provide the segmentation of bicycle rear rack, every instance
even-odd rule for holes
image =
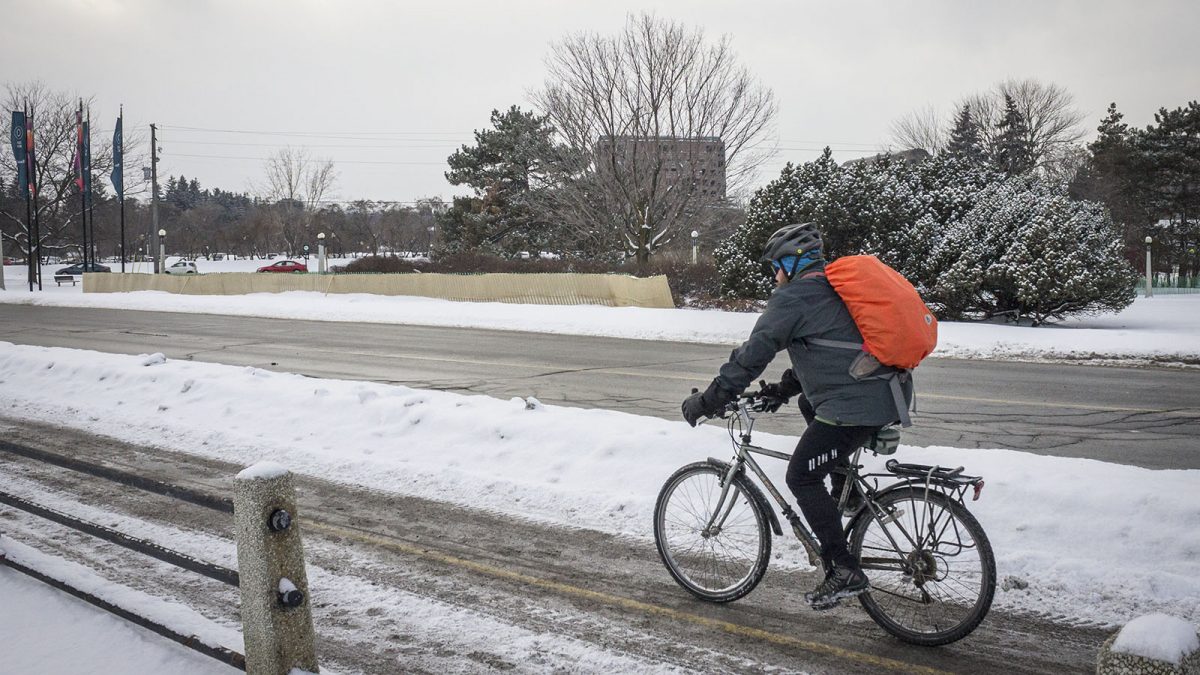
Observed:
[[[901,463],[892,458],[885,463],[885,467],[888,471],[897,476],[923,481],[927,485],[934,483],[958,490],[965,490],[968,486],[973,488],[973,501],[978,500],[984,485],[983,477],[962,474],[964,467],[960,466],[953,469],[936,465],[929,465],[910,463]]]

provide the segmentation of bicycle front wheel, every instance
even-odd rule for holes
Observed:
[[[908,488],[884,494],[876,502],[887,515],[878,519],[867,509],[861,512],[849,540],[851,553],[858,557],[871,582],[871,590],[859,596],[862,606],[877,624],[901,640],[924,646],[944,645],[963,638],[976,628],[988,612],[994,595],[996,571],[992,549],[982,527],[963,505],[940,492],[921,488]]]
[[[771,542],[768,519],[760,492],[743,476],[735,476],[723,502],[721,496],[725,469],[708,463],[696,463],[682,467],[669,478],[658,496],[654,514],[654,529],[656,544],[662,560],[675,581],[689,592],[706,601],[723,603],[739,599],[753,590],[763,577],[770,558]]]

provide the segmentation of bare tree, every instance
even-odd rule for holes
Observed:
[[[893,122],[891,128],[893,144],[901,150],[924,149],[932,155],[940,154],[944,150],[949,139],[951,122],[950,127],[933,105],[913,111]]]
[[[20,110],[29,103],[35,134],[35,151],[38,164],[34,183],[37,189],[38,215],[43,252],[53,252],[80,245],[75,235],[82,209],[75,181],[73,161],[76,144],[76,113],[81,99],[73,93],[51,89],[39,81],[7,83],[4,101],[9,110]],[[94,193],[104,195],[112,165],[112,134],[100,134],[92,131],[91,152]],[[27,254],[30,249],[29,234],[23,202],[0,205],[0,221],[8,224],[6,237]],[[138,166],[140,162],[139,133],[131,129],[126,131],[125,166]],[[139,176],[132,181],[127,170],[126,195],[136,194],[144,185]],[[11,117],[5,113],[0,121],[0,133],[7,140],[11,127]],[[92,127],[108,126],[107,118],[103,124],[93,114]],[[91,108],[92,97],[83,99],[84,109]]]
[[[336,173],[332,159],[312,158],[306,149],[287,147],[279,150],[267,159],[265,167],[267,184],[261,191],[267,200],[275,202],[279,213],[280,233],[291,254],[297,253],[305,240],[309,237],[312,220],[323,199],[330,195],[336,182]]]
[[[336,183],[336,173],[332,160],[323,158],[312,158],[306,149],[287,147],[279,150],[267,159],[265,167],[267,182],[262,197],[272,201],[285,201],[294,202],[310,210],[316,209],[322,200],[331,193]]]
[[[770,152],[756,143],[766,135],[775,112],[774,95],[737,62],[728,37],[709,43],[702,31],[644,14],[629,18],[623,31],[613,37],[581,32],[554,44],[546,62],[550,74],[544,88],[533,95],[534,101],[549,117],[568,151],[555,158],[558,168],[552,185],[534,186],[545,219],[564,225],[574,238],[573,248],[603,253],[620,251],[642,263],[682,232],[700,209],[720,203],[724,190],[738,191]]]
[[[1058,177],[1072,174],[1078,163],[1077,145],[1085,133],[1082,124],[1085,116],[1074,106],[1074,96],[1062,86],[1029,78],[1006,80],[995,85],[992,90],[964,97],[954,105],[954,111],[967,107],[978,128],[982,146],[993,156],[1001,133],[999,125],[1004,113],[1006,96],[1011,96],[1027,125],[1027,142],[1031,150],[1035,168],[1047,175]],[[952,131],[955,116],[942,117],[932,106],[899,118],[892,126],[893,141],[899,146],[923,148],[935,154],[944,148]]]

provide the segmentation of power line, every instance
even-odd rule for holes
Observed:
[[[309,148],[334,148],[371,150],[372,149],[391,149],[400,148],[423,149],[446,149],[452,141],[447,142],[431,145],[412,145],[403,143],[384,145],[358,145],[336,144],[306,144],[300,147]],[[282,144],[223,141],[204,141],[174,140],[169,141],[177,145],[210,145],[252,147],[282,148],[289,147]],[[427,139],[420,139],[414,142],[423,142]]]
[[[202,159],[239,160],[266,162],[270,158],[264,157],[229,156],[223,155],[211,155],[176,153],[169,153],[169,157],[182,157]],[[336,160],[335,163],[342,164],[390,165],[445,165],[445,161],[431,162],[401,161],[377,161],[355,160]]]
[[[333,139],[338,140],[363,140],[376,141],[385,140],[408,141],[441,141],[457,143],[464,139],[473,138],[475,132],[449,131],[352,131],[340,132],[318,131],[271,131],[236,129],[224,129],[186,126],[160,125],[161,129],[189,132],[216,133]],[[757,146],[774,142],[808,144],[824,146],[862,146],[870,148],[876,148],[883,144],[876,142],[828,141],[805,139],[781,138],[761,141],[752,145]],[[386,138],[390,136],[449,136],[454,138]]]

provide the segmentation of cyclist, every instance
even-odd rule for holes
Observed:
[[[800,394],[800,407],[808,425],[790,459],[786,479],[807,522],[819,540],[826,578],[805,598],[814,609],[830,609],[842,599],[862,594],[870,583],[849,551],[836,501],[825,486],[824,478],[882,427],[898,422],[896,400],[884,380],[856,380],[848,373],[856,352],[807,344],[808,338],[862,343],[862,337],[847,308],[824,275],[823,241],[813,223],[799,223],[781,227],[768,238],[762,260],[771,263],[777,286],[746,342],[736,349],[705,391],[692,394],[682,404],[683,417],[694,427],[701,417],[710,417],[720,412],[727,403],[734,400],[763,372],[779,351],[787,349],[791,364],[778,383],[766,385],[760,393],[770,400],[770,410],[776,410],[792,397]],[[911,400],[911,378],[903,384],[905,400]]]

